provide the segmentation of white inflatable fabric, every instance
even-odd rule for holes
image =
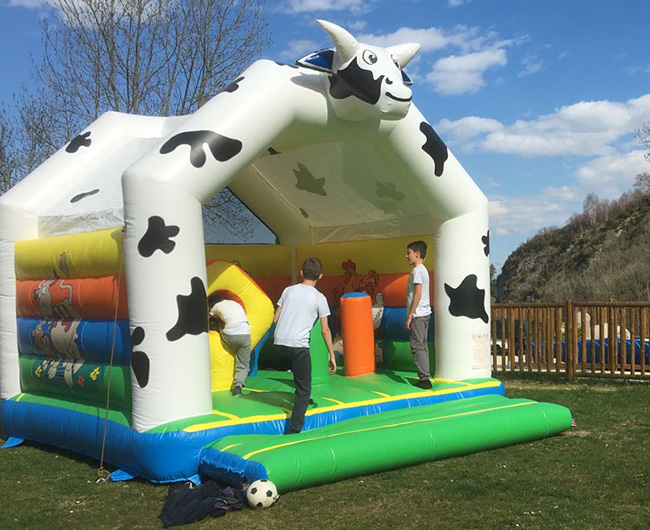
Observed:
[[[336,50],[304,58],[301,68],[268,61],[256,62],[230,85],[190,117],[159,121],[149,140],[134,147],[127,120],[105,132],[114,140],[86,147],[78,136],[83,160],[61,151],[39,169],[44,195],[38,207],[27,207],[28,199],[12,190],[0,199],[2,290],[2,327],[0,331],[2,397],[10,397],[19,391],[17,357],[10,333],[15,333],[15,311],[12,307],[12,241],[39,236],[37,227],[53,175],[86,175],[107,164],[121,172],[126,230],[124,246],[133,350],[138,350],[139,370],[148,370],[147,377],[133,377],[133,428],[142,431],[179,419],[211,412],[205,254],[200,206],[227,185],[275,232],[282,244],[294,246],[330,241],[349,241],[434,233],[435,328],[438,378],[461,379],[489,376],[489,244],[487,200],[414,105],[401,71],[420,46],[411,43],[385,49],[358,43],[350,33],[331,23],[318,21],[335,43]],[[85,130],[93,138],[104,138],[102,118]],[[36,181],[34,174],[26,180],[25,187]],[[68,182],[68,197],[75,187]]]
[[[183,118],[153,118],[109,112],[105,114],[0,198],[0,396],[5,399],[11,398],[20,392],[16,330],[14,247],[16,241],[120,226],[123,222],[123,204],[120,180],[122,172],[147,150],[157,143],[157,139],[177,127]]]

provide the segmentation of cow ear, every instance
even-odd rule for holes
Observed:
[[[397,61],[402,69],[410,62],[414,55],[418,52],[420,48],[420,44],[414,43],[406,43],[402,44],[393,46],[386,48]]]
[[[296,61],[296,65],[315,70],[332,73],[334,52],[334,49],[324,49],[310,54],[301,58]]]
[[[317,20],[317,22],[325,31],[327,33],[334,44],[340,60],[341,64],[344,64],[353,58],[357,51],[359,44],[357,40],[348,32],[339,26],[330,22],[323,20]]]

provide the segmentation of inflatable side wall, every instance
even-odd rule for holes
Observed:
[[[55,396],[66,399],[87,401],[105,407],[109,393],[112,407],[128,411],[131,409],[131,348],[129,336],[126,284],[123,274],[122,229],[110,229],[91,233],[29,240],[17,242],[15,251],[16,271],[16,313],[21,392]]]

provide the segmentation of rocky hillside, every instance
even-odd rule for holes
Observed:
[[[650,300],[650,195],[639,191],[626,193],[615,201],[601,201],[593,194],[586,198],[583,212],[572,217],[565,227],[544,229],[519,247],[508,257],[497,280],[497,301],[502,302],[561,302],[568,299],[579,300]]]

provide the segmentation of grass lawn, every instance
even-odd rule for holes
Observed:
[[[574,384],[551,379],[511,378],[505,378],[507,397],[522,397],[561,404],[572,410],[577,426],[561,436],[530,443],[358,478],[286,494],[270,510],[244,510],[183,527],[189,529],[230,528],[249,530],[420,529],[469,530],[511,529],[648,530],[650,526],[650,384],[582,380]],[[42,446],[29,444],[0,451],[0,529],[146,529],[163,527],[157,518],[167,494],[167,487],[140,481],[96,484],[98,462]]]

